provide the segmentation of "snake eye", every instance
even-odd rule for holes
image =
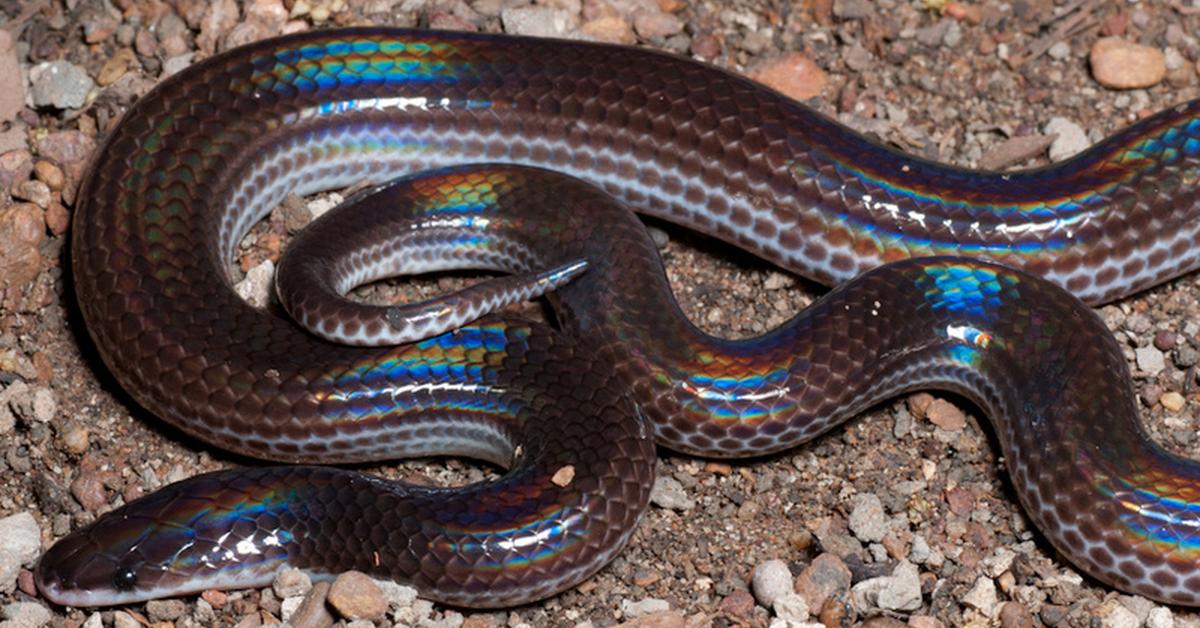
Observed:
[[[134,570],[128,567],[119,567],[113,576],[113,587],[118,591],[132,591],[137,582],[137,576]]]

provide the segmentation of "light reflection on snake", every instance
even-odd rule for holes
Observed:
[[[107,366],[142,405],[197,438],[232,451],[285,462],[350,462],[438,454],[476,457],[509,468],[501,480],[460,489],[416,488],[337,469],[301,466],[219,472],[178,483],[112,513],[55,544],[37,567],[38,586],[49,599],[68,605],[114,604],[211,588],[261,586],[285,563],[324,577],[351,568],[413,584],[431,598],[465,606],[511,605],[551,595],[590,576],[622,548],[646,505],[657,444],[706,457],[761,455],[795,446],[882,400],[913,389],[938,388],[963,394],[993,420],[1017,494],[1035,525],[1075,566],[1118,588],[1176,604],[1200,604],[1200,473],[1195,463],[1163,452],[1142,431],[1125,361],[1094,312],[1037,274],[1094,304],[1127,295],[1197,267],[1200,104],[1187,103],[1133,125],[1066,163],[1014,174],[978,173],[923,161],[880,146],[751,81],[693,61],[639,49],[498,36],[368,29],[296,35],[222,53],[168,79],[136,104],[108,138],[79,194],[72,239],[74,275],[84,319]],[[759,338],[733,342],[706,337],[686,321],[671,297],[656,251],[626,206],[722,238],[800,274],[838,287],[795,319]],[[430,332],[434,322],[454,326],[498,303],[550,289],[560,330],[492,315],[452,332],[396,348],[356,348],[320,340],[284,318],[249,307],[231,290],[228,265],[243,234],[288,193],[302,194],[438,168],[320,220],[290,247],[278,279],[283,300],[317,332],[361,343],[382,339],[387,331]],[[358,306],[337,295],[377,276],[467,266],[517,273],[451,300],[398,309]]]

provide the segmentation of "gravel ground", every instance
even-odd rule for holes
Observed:
[[[217,0],[0,0],[0,285],[0,606],[11,625],[98,626],[257,626],[294,612],[297,625],[373,624],[345,619],[383,599],[387,614],[376,622],[448,626],[595,625],[688,626],[850,624],[897,625],[1200,625],[1195,613],[1116,593],[1070,569],[1029,526],[1004,475],[989,426],[958,400],[919,395],[883,406],[799,450],[765,460],[719,464],[663,452],[654,502],[625,553],[587,583],[539,604],[493,613],[464,613],[413,600],[410,591],[352,581],[312,588],[292,574],[262,591],[220,593],[94,613],[54,607],[37,598],[28,569],[41,548],[112,508],[175,479],[248,462],[201,446],[162,425],[117,388],[88,343],[69,290],[64,247],[75,187],[93,147],[128,104],[166,74],[223,48],[279,33],[325,26],[367,23],[590,37],[651,46],[692,55],[764,80],[856,128],[919,155],[968,167],[1031,167],[1059,159],[1144,115],[1197,96],[1200,2],[1033,0],[960,2],[933,0],[734,0],[552,0],[536,5],[504,0]],[[1200,357],[1199,279],[1192,275],[1100,310],[1127,353],[1150,433],[1169,448],[1187,454],[1198,448],[1197,399],[1191,371]],[[767,331],[803,308],[820,290],[731,247],[665,226],[664,259],[686,314],[712,333],[739,338]],[[254,278],[306,212],[300,200],[289,203],[246,238],[239,263]],[[488,470],[449,461],[407,463],[378,470],[389,477],[428,482],[462,482],[484,477]],[[461,284],[459,277],[363,290],[368,300],[433,294]]]

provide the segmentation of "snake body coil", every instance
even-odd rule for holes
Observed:
[[[1119,297],[1193,269],[1200,263],[1197,179],[1200,175],[1200,103],[1189,103],[1137,123],[1063,165],[1013,174],[978,173],[925,162],[882,147],[744,78],[693,61],[633,48],[496,36],[364,29],[297,35],[250,45],[206,60],[169,79],[136,104],[110,136],[80,191],[71,247],[81,310],[102,356],[124,387],[152,412],[206,442],[246,454],[287,462],[348,462],[432,454],[471,455],[509,468],[502,480],[461,490],[413,488],[339,470],[293,467],[224,472],[187,480],[119,510],[52,547],[37,569],[39,587],[53,601],[75,605],[112,604],[208,588],[263,584],[285,563],[325,576],[351,567],[413,583],[434,598],[461,605],[500,606],[543,597],[588,577],[621,548],[645,506],[654,464],[653,440],[680,451],[717,456],[763,455],[801,443],[884,398],[930,386],[965,394],[994,421],[1019,498],[1038,527],[1075,565],[1117,587],[1173,603],[1200,604],[1200,473],[1194,463],[1160,451],[1143,433],[1122,354],[1094,313],[1035,273],[1093,303]],[[283,197],[463,163],[503,163],[444,169],[386,188],[300,237],[279,277],[282,300],[338,333],[369,336],[395,321],[352,317],[340,293],[375,276],[451,267],[451,251],[477,266],[526,273],[587,270],[553,297],[564,334],[537,324],[490,317],[454,332],[399,348],[361,349],[330,344],[236,297],[226,269],[241,236]],[[714,235],[837,289],[781,328],[750,341],[724,341],[702,335],[678,313],[652,245],[621,203]],[[1008,266],[939,257],[874,266],[928,255],[969,255]]]

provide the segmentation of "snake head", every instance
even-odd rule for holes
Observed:
[[[62,539],[43,555],[35,570],[36,585],[44,597],[59,605],[79,607],[109,606],[216,589],[257,587],[268,584],[287,559],[286,547],[291,535],[279,526],[278,512],[271,512],[261,501],[250,503],[234,484],[224,481],[225,472],[185,480],[113,511],[85,528]]]

